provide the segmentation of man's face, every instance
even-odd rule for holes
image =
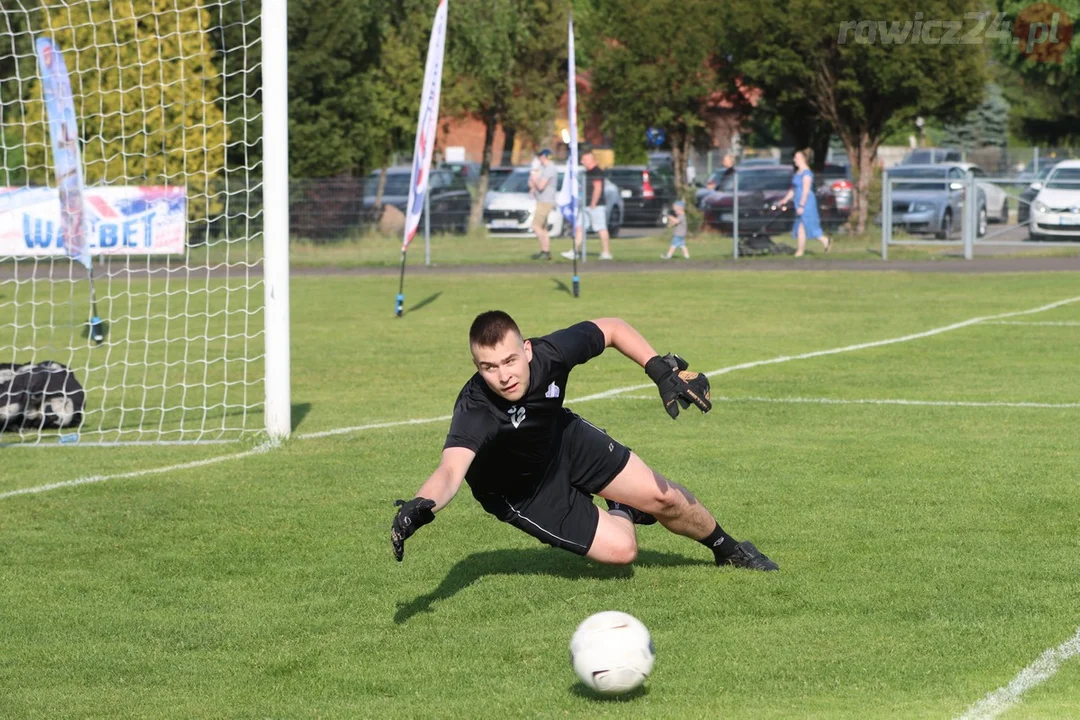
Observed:
[[[547,166],[551,161],[550,155],[542,155],[538,157],[540,161],[543,166]]]
[[[499,343],[493,347],[482,347],[475,345],[471,347],[474,363],[483,378],[494,393],[509,401],[516,402],[524,396],[530,380],[529,363],[532,358],[531,343],[523,340],[521,336],[511,330],[507,332]]]
[[[596,161],[593,153],[589,152],[582,156],[581,161],[583,166],[587,169],[592,169],[596,165]]]

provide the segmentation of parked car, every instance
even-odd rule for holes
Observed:
[[[958,150],[949,148],[921,148],[914,150],[910,153],[901,161],[900,165],[916,165],[950,163],[960,163],[963,159],[962,153]]]
[[[471,196],[462,177],[446,169],[436,169],[431,172],[429,183],[431,219],[431,230],[463,232],[467,230],[471,204]],[[411,175],[411,166],[388,168],[382,200],[383,204],[395,207],[404,213],[407,208]],[[363,204],[364,214],[369,222],[377,222],[374,208],[381,171],[374,171],[365,178]]]
[[[674,179],[672,175],[657,168],[636,165],[634,166],[615,166],[608,171],[608,178],[619,187],[624,207],[624,225],[663,225],[663,219],[669,212],[675,199]]]
[[[1009,218],[1008,194],[1003,186],[990,182],[981,181],[978,179],[990,177],[982,168],[972,163],[960,162],[955,165],[966,172],[971,172],[976,178],[977,186],[986,194],[988,220],[992,222],[1007,223]]]
[[[790,229],[795,217],[794,202],[788,204],[786,211],[779,214],[771,209],[791,187],[794,170],[791,166],[773,165],[737,167],[739,182],[739,233],[748,235],[769,226],[769,230],[779,232],[783,229]],[[705,224],[726,233],[733,233],[734,217],[734,173],[723,178],[717,189],[705,197],[702,204]],[[843,194],[832,191],[833,182],[818,175],[814,190],[823,227],[834,228],[846,222],[850,213],[850,186],[847,190],[848,196],[846,209],[837,206],[837,198]]]
[[[444,162],[439,165],[439,169],[449,170],[462,178],[468,187],[475,187],[480,177],[481,164],[477,162],[462,161],[460,162]]]
[[[961,226],[966,183],[964,169],[959,164],[925,164],[895,167],[889,171],[889,177],[898,181],[892,185],[892,225],[917,234],[926,233],[933,234],[939,239],[950,239]],[[977,229],[978,236],[985,236],[987,221],[986,196],[981,187],[977,187],[979,207]],[[904,180],[939,180],[939,183],[917,182],[904,182]],[[880,225],[882,221],[880,213],[875,220]]]
[[[485,197],[485,208],[489,202],[493,194],[501,191],[501,187],[505,181],[513,171],[513,167],[500,167],[489,168],[488,187],[487,193]]]
[[[1029,240],[1034,241],[1057,239],[1080,239],[1080,160],[1067,160],[1059,163],[1050,173],[1032,203],[1029,230]]]
[[[1018,217],[1017,222],[1022,225],[1028,223],[1030,219],[1030,211],[1031,205],[1040,191],[1043,187],[1047,178],[1052,170],[1058,165],[1057,161],[1040,166],[1039,174],[1032,181],[1021,193],[1018,199],[1017,213]]]
[[[528,188],[529,167],[514,168],[497,193],[490,194],[483,215],[485,225],[490,232],[501,233],[533,235],[532,226],[536,203]],[[623,220],[624,208],[620,190],[608,177],[604,186],[604,195],[608,211],[607,223],[609,233],[613,238],[619,234]],[[550,233],[554,236],[565,235],[562,212],[557,207],[549,213],[547,224]],[[565,179],[565,164],[558,167],[557,185],[561,188]],[[579,181],[583,182],[585,169],[579,166],[578,171]],[[593,232],[586,222],[586,232]]]

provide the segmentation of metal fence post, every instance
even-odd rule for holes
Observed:
[[[739,172],[735,168],[734,175],[733,216],[733,255],[734,259],[739,259]]]
[[[425,248],[425,265],[430,266],[431,262],[430,239],[430,182],[428,189],[425,193],[424,204],[424,226]]]
[[[891,239],[892,229],[892,212],[891,191],[888,171],[884,170],[882,176],[882,248],[881,252],[883,261],[888,259],[888,246]]]
[[[963,237],[964,247],[964,258],[970,261],[973,257],[973,249],[974,241],[978,231],[978,198],[977,187],[974,174],[969,171],[966,177],[966,192],[965,221]]]

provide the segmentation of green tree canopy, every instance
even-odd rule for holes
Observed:
[[[677,189],[681,192],[686,173],[686,159],[691,146],[703,135],[710,102],[717,99],[724,93],[734,96],[733,71],[725,57],[717,52],[718,19],[717,4],[712,0],[657,0],[639,4],[616,0],[597,0],[588,17],[585,31],[591,61],[592,93],[588,101],[588,109],[600,111],[604,118],[603,128],[615,137],[617,153],[621,156],[644,150],[647,128],[663,128],[672,147]]]
[[[556,111],[557,100],[566,87],[565,76],[560,71],[566,61],[566,25],[569,10],[566,0],[503,0],[493,3],[488,0],[454,0],[449,10],[447,48],[448,70],[453,80],[444,84],[440,116],[475,117],[485,124],[485,136],[480,183],[474,199],[470,223],[475,226],[481,218],[496,127],[523,133],[537,139],[547,135]]]
[[[986,75],[986,53],[979,45],[935,43],[942,30],[918,34],[911,23],[917,9],[913,3],[881,0],[760,0],[728,4],[723,39],[749,83],[762,89],[769,98],[779,98],[778,107],[790,106],[785,99],[803,96],[812,113],[833,127],[843,142],[858,179],[853,214],[857,231],[865,230],[868,208],[866,203],[875,155],[889,122],[921,115],[950,120],[960,118],[981,102]],[[978,0],[938,0],[919,3],[917,8],[926,18],[963,18],[966,13],[980,9]]]
[[[91,185],[124,183],[187,185],[191,218],[203,218],[215,211],[210,183],[224,171],[226,132],[221,105],[221,81],[205,36],[211,20],[201,0],[186,0],[171,7],[152,0],[70,0],[66,6],[53,5],[30,22],[34,32],[51,36],[58,43],[67,64],[79,120],[86,182]],[[41,84],[34,78],[23,99],[23,113],[5,115],[5,138],[18,137],[24,146],[29,182],[45,185],[51,178],[51,156]],[[32,37],[19,38],[32,48]]]

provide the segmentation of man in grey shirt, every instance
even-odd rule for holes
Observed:
[[[539,151],[537,155],[540,165],[539,170],[530,174],[529,185],[531,193],[536,201],[533,223],[532,227],[538,239],[540,248],[539,252],[532,256],[536,260],[544,259],[551,260],[550,247],[550,238],[547,226],[548,216],[555,207],[556,203],[558,170],[551,162],[552,151],[546,148]]]

